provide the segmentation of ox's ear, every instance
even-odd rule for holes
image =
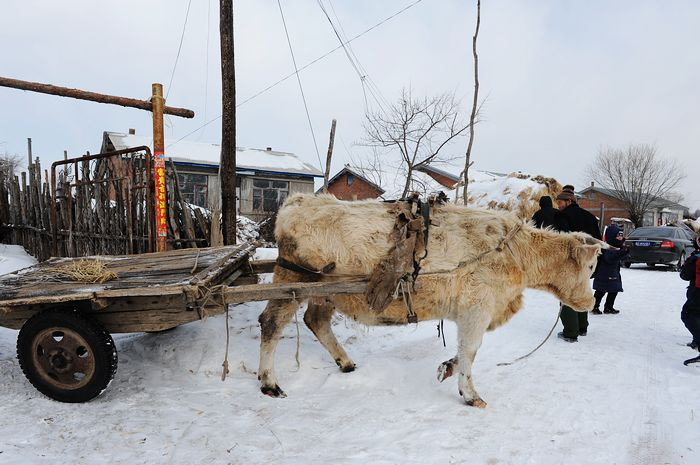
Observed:
[[[574,247],[571,254],[573,259],[580,265],[584,265],[590,263],[597,257],[601,250],[600,245],[581,245]]]

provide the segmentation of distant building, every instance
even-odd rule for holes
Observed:
[[[293,193],[314,193],[314,178],[323,178],[322,173],[316,168],[302,161],[294,153],[276,151],[269,147],[265,149],[251,149],[236,147],[236,192],[238,213],[257,221],[265,218],[275,213],[286,197]],[[220,201],[220,186],[218,174],[220,155],[220,145],[187,141],[182,140],[171,146],[165,145],[166,166],[170,158],[178,171],[178,180],[183,196],[189,203],[211,209],[217,208]],[[128,134],[104,131],[101,152],[119,150],[144,145],[152,148],[152,137],[135,135],[131,130]]]
[[[369,180],[346,165],[343,169],[336,174],[329,180],[328,187],[328,192],[337,198],[343,200],[355,200],[374,199],[380,197],[385,191],[379,186]]]
[[[448,189],[454,189],[460,181],[460,177],[444,170],[438,168],[429,164],[426,165],[420,165],[415,168],[417,172],[418,171],[425,173],[442,186]]]
[[[577,193],[579,205],[599,217],[601,225],[608,225],[612,218],[618,218],[629,219],[626,203],[620,197],[618,191],[599,187],[591,183],[591,185]],[[644,213],[643,226],[658,226],[681,221],[688,213],[688,207],[666,199],[658,198],[652,202],[648,211]]]

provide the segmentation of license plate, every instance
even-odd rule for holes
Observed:
[[[647,241],[637,241],[636,244],[637,247],[647,247],[651,246],[651,242]]]

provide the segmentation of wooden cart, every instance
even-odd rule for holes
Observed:
[[[228,304],[274,299],[290,299],[366,292],[366,280],[330,282],[280,284],[258,284],[257,273],[272,272],[274,261],[250,261],[256,244],[245,243],[239,245],[215,248],[187,249],[137,255],[72,258],[54,258],[35,266],[0,277],[0,326],[20,330],[17,343],[17,356],[25,376],[43,394],[62,402],[84,402],[100,394],[115,375],[117,366],[117,352],[110,333],[162,331],[209,316],[223,313]],[[76,281],[65,275],[66,266],[80,260],[100,262],[111,278],[103,283],[90,284]]]

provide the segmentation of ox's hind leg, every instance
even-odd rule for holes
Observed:
[[[458,353],[456,367],[458,370],[458,385],[460,394],[468,405],[483,408],[486,406],[486,402],[482,400],[474,388],[472,376],[472,365],[477,352],[482,342],[483,336],[489,324],[487,316],[479,317],[478,312],[470,312],[458,321]]]
[[[437,373],[437,377],[440,382],[442,382],[453,375],[455,370],[457,367],[459,361],[459,357],[457,355],[452,358],[441,363],[438,368]]]
[[[309,302],[307,310],[304,315],[304,321],[308,327],[333,358],[342,372],[353,372],[356,366],[339,343],[332,331],[331,324],[331,320],[334,310],[332,304],[328,303],[318,304]]]
[[[270,300],[265,309],[258,318],[261,328],[260,362],[258,372],[258,378],[261,382],[261,392],[272,397],[286,397],[286,395],[278,385],[274,367],[275,352],[284,327],[289,323],[299,306],[298,302],[294,300]]]

